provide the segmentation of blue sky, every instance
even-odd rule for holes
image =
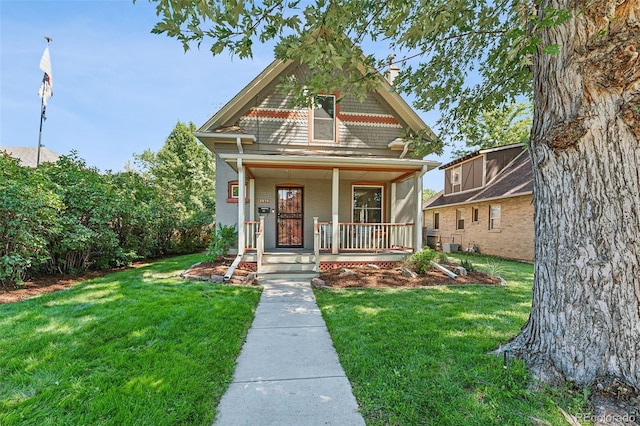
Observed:
[[[88,165],[104,170],[121,171],[128,161],[133,162],[133,155],[146,149],[159,150],[177,121],[194,122],[198,128],[248,83],[273,60],[273,46],[256,46],[253,60],[241,60],[225,54],[213,57],[204,44],[202,50],[192,49],[185,53],[179,42],[164,35],[157,35],[150,32],[157,20],[154,5],[144,0],[138,0],[135,6],[130,0],[76,1],[24,1],[0,0],[0,146],[37,146],[39,125],[40,100],[37,94],[42,77],[39,62],[46,45],[45,36],[51,37],[50,52],[52,67],[54,96],[49,102],[42,140],[44,146],[61,154],[76,150]],[[443,184],[441,172],[432,171],[425,175],[425,187],[440,190]],[[432,129],[439,117],[437,112],[424,113],[417,111]],[[449,161],[449,153],[439,157],[429,155],[428,159],[444,162]]]

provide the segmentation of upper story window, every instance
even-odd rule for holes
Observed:
[[[336,105],[336,97],[332,95],[320,95],[316,97],[316,101],[313,110],[313,140],[318,141],[324,141],[335,142],[336,133],[335,129]]]
[[[451,184],[454,185],[460,185],[461,183],[462,168],[463,167],[460,166],[453,168],[451,172]]]
[[[382,223],[384,199],[383,198],[384,194],[382,186],[374,186],[354,185],[352,188],[352,221],[355,223]]]
[[[439,212],[434,212],[433,217],[433,229],[435,230],[439,230],[440,226],[440,216]]]

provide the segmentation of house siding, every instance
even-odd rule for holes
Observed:
[[[400,136],[406,126],[393,116],[378,99],[376,95],[370,93],[362,103],[348,94],[339,102],[337,118],[338,132],[338,142],[310,141],[309,137],[311,113],[308,108],[292,106],[293,96],[282,92],[273,85],[266,89],[265,94],[256,99],[255,106],[244,111],[237,119],[237,123],[248,133],[256,136],[258,144],[291,146],[298,145],[321,147],[385,150],[387,157],[391,152],[388,148],[388,144]],[[399,152],[394,152],[391,156],[398,156]]]
[[[476,244],[481,253],[506,258],[533,261],[534,257],[534,236],[532,195],[525,195],[453,206],[447,206],[425,209],[423,213],[423,221],[428,239],[432,246],[438,241],[442,243],[453,242],[460,244],[463,251]],[[489,230],[489,208],[493,205],[501,205],[501,225],[499,230]],[[463,210],[465,214],[465,226],[463,230],[456,230],[456,210]],[[440,226],[438,230],[434,230],[434,213],[439,213]],[[478,222],[472,222],[472,208],[479,208]]]
[[[489,182],[506,166],[520,154],[522,153],[523,148],[519,146],[518,147],[490,152],[486,154],[486,181]]]

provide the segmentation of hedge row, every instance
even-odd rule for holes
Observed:
[[[213,209],[186,207],[177,200],[177,196],[157,186],[150,177],[134,172],[109,173],[101,174],[97,169],[89,167],[74,154],[61,157],[57,163],[45,163],[35,169],[20,166],[19,162],[5,154],[0,155],[0,286],[13,286],[35,273],[75,273],[88,269],[102,269],[129,264],[135,259],[190,252],[204,249],[208,245],[213,219]]]

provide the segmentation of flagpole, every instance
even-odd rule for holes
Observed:
[[[43,91],[41,98],[41,111],[40,118],[39,133],[37,149],[36,168],[39,167],[40,161],[41,146],[43,122],[46,118],[45,114],[46,110],[45,97],[47,94]],[[47,75],[45,71],[43,77],[42,86],[47,82]],[[48,47],[52,39],[46,35],[45,38],[47,42]]]
[[[41,111],[40,118],[39,133],[37,150],[36,167],[36,168],[39,167],[40,161],[41,146],[42,134],[43,122],[45,118],[45,115],[46,107],[44,104],[44,94],[41,98]],[[44,83],[47,77],[43,77],[43,85]]]

